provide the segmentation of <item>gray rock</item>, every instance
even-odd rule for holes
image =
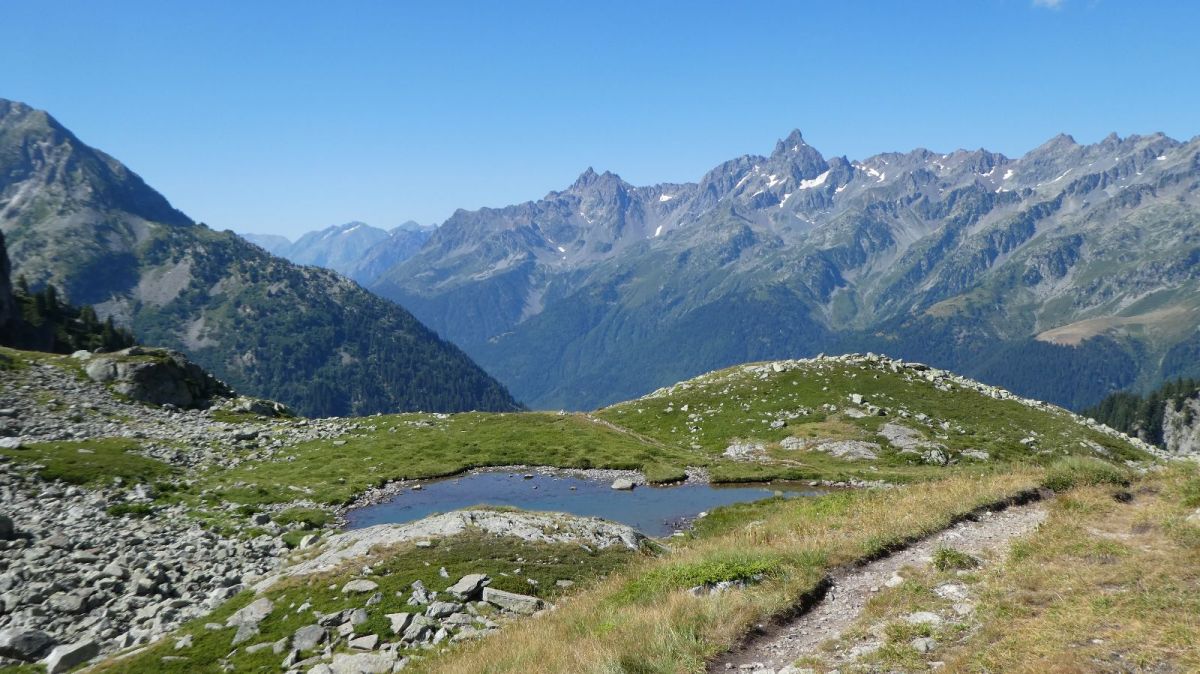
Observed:
[[[61,613],[67,613],[76,614],[87,610],[88,604],[87,597],[77,593],[60,593],[53,594],[47,602],[52,609]]]
[[[396,662],[395,654],[385,651],[381,652],[351,654],[341,653],[335,654],[329,668],[332,674],[390,674]]]
[[[39,656],[53,645],[53,640],[47,633],[39,631],[15,628],[0,630],[0,656],[12,658],[28,662],[37,660]]]
[[[103,575],[119,579],[124,579],[128,577],[128,573],[125,569],[114,562],[107,565],[103,568],[101,572]]]
[[[298,629],[293,635],[292,640],[292,647],[302,652],[311,650],[323,643],[327,639],[328,633],[326,629],[318,625],[309,625]]]
[[[448,588],[447,592],[459,600],[474,600],[481,594],[482,588],[490,583],[490,578],[484,574],[470,574],[463,577],[453,585]]]
[[[273,648],[273,642],[264,642],[256,644],[247,647],[243,650],[248,654],[253,654]]]
[[[413,614],[409,613],[393,613],[384,615],[389,619],[391,624],[391,631],[397,635],[402,635],[410,624],[413,618]]]
[[[920,653],[929,653],[935,650],[938,645],[934,639],[927,637],[919,637],[912,640],[910,643],[913,649]]]
[[[368,651],[374,650],[378,644],[379,638],[374,634],[370,634],[348,640],[348,646],[353,649]]]
[[[881,448],[879,444],[856,440],[832,440],[817,443],[812,449],[816,451],[823,452],[835,457],[850,460],[872,460],[876,459]]]
[[[273,602],[269,598],[263,597],[254,601],[233,613],[226,621],[226,626],[235,626],[243,624],[252,624],[256,626],[272,612],[274,608]]]
[[[446,617],[458,612],[462,609],[462,605],[454,602],[448,602],[438,601],[430,604],[426,610],[425,615],[434,619]]]
[[[632,490],[635,486],[632,480],[625,478],[618,478],[611,483],[611,488],[615,490]]]
[[[378,584],[373,581],[365,579],[356,579],[348,582],[341,588],[341,593],[361,593],[372,592],[378,589]]]
[[[430,628],[430,621],[422,616],[414,616],[407,628],[406,628],[402,637],[404,641],[417,642],[423,641],[433,632]]]
[[[83,664],[100,654],[100,647],[95,641],[87,640],[72,644],[56,646],[43,661],[47,674],[60,674]]]
[[[544,601],[536,597],[507,592],[488,587],[484,588],[482,597],[484,601],[503,609],[522,614],[531,614],[545,607]]]
[[[259,629],[258,624],[243,623],[236,626],[237,630],[231,642],[231,646],[236,646],[250,640],[259,634]]]
[[[904,617],[905,622],[914,625],[926,624],[935,626],[942,624],[942,619],[938,614],[926,611],[910,613]]]
[[[350,611],[347,620],[352,626],[357,626],[366,623],[369,619],[369,613],[364,609],[359,608]]]
[[[410,605],[414,606],[425,605],[433,601],[435,594],[427,590],[421,581],[417,580],[412,583],[412,587],[413,593],[407,602]]]
[[[113,353],[95,357],[87,363],[85,370],[90,380],[111,384],[117,392],[134,400],[159,405],[172,405],[182,408],[196,406],[215,397],[232,397],[234,391],[180,353],[163,349],[147,349],[140,346]]]
[[[231,645],[235,646],[249,640],[259,633],[259,624],[274,610],[274,604],[270,599],[263,597],[240,609],[229,617],[226,622],[226,626],[237,627],[237,631],[232,641]]]

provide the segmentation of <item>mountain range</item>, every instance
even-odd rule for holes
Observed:
[[[722,163],[692,183],[633,186],[612,173],[587,170],[570,186],[533,202],[454,213],[418,251],[365,283],[375,292],[399,303],[437,332],[460,346],[520,398],[536,407],[588,408],[636,395],[707,370],[748,361],[865,349],[928,362],[1078,409],[1117,389],[1151,387],[1170,377],[1200,374],[1200,293],[1200,138],[1183,143],[1163,135],[1108,137],[1088,146],[1062,134],[1016,159],[988,151],[885,153],[857,161],[822,155],[796,131],[777,143],[770,155],[745,155]]]
[[[373,283],[378,276],[392,266],[414,255],[428,239],[434,228],[421,225],[413,221],[408,221],[390,230],[383,230],[358,221],[354,221],[306,233],[294,242],[280,235],[246,233],[240,236],[272,253],[300,265],[314,265],[334,270],[364,285]]]
[[[53,284],[75,304],[93,304],[99,316],[132,328],[141,341],[184,351],[219,377],[249,394],[281,400],[306,415],[341,415],[406,410],[511,410],[520,407],[507,391],[452,344],[444,342],[401,307],[371,294],[339,274],[315,267],[302,267],[275,256],[228,231],[218,232],[191,220],[116,159],[85,144],[48,114],[20,103],[0,99],[0,229],[6,238],[14,272],[35,289]]]

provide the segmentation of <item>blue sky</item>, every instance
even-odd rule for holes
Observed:
[[[1200,134],[1200,62],[1194,30],[1200,23],[1200,3],[1102,0],[956,0],[944,2],[454,2],[112,2],[5,3],[0,95],[48,110],[84,140],[125,162],[192,217],[220,229],[291,234],[356,219],[387,227],[409,219],[439,223],[460,207],[498,206],[534,198],[567,185],[587,166],[615,171],[634,184],[694,180],[720,161],[745,153],[765,153],[794,127],[825,154],[859,158],[882,151],[984,147],[1017,156],[1061,131],[1087,143],[1107,135],[1163,131],[1182,140]]]

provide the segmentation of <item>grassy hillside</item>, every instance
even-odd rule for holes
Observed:
[[[383,612],[412,611],[392,595],[417,580],[442,587],[459,574],[485,572],[499,579],[495,586],[551,598],[559,609],[539,619],[506,624],[503,637],[430,650],[413,666],[426,671],[563,671],[583,653],[592,671],[695,672],[753,625],[781,613],[818,588],[831,570],[887,551],[985,506],[1026,495],[1043,486],[1066,492],[1079,484],[1108,484],[1128,480],[1125,463],[1153,458],[1149,448],[1062,410],[918,365],[860,356],[743,365],[721,370],[591,414],[529,413],[398,414],[348,420],[262,419],[225,413],[213,415],[207,439],[172,440],[152,425],[144,437],[126,438],[123,433],[161,412],[127,403],[88,412],[123,422],[101,426],[110,433],[69,441],[25,442],[22,448],[0,450],[13,464],[41,466],[39,475],[91,488],[120,479],[154,484],[153,501],[110,513],[155,518],[172,504],[208,527],[253,539],[277,536],[293,546],[308,533],[328,527],[337,508],[389,479],[446,476],[474,467],[516,464],[642,470],[652,482],[680,479],[688,468],[705,470],[715,481],[785,479],[888,482],[899,488],[845,490],[819,498],[775,499],[714,510],[692,533],[656,553],[594,552],[577,546],[518,544],[509,539],[467,535],[375,552],[370,576],[386,591],[354,634],[392,638]],[[208,629],[252,598],[243,594],[177,633],[192,645],[176,648],[171,638],[103,671],[217,671],[225,663],[241,669],[276,665],[283,656],[267,650],[229,652],[229,629]],[[363,573],[364,560],[356,559],[310,582],[290,581],[270,591],[274,602],[336,612],[359,605],[335,589]],[[79,378],[79,366],[71,358],[6,350],[0,396],[31,396],[53,412],[65,402],[21,387],[23,374]],[[284,611],[262,625],[263,643],[285,637],[310,620]],[[749,587],[698,602],[682,590],[723,581],[748,581]],[[208,451],[220,461],[165,463],[172,455]],[[166,429],[191,422],[185,417],[165,415]],[[269,524],[249,522],[253,513],[269,513]]]

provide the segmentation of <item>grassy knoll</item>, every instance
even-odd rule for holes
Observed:
[[[486,573],[494,579],[490,587],[556,600],[563,591],[555,581],[569,580],[585,586],[643,555],[624,548],[593,551],[576,544],[545,544],[469,533],[432,541],[432,547],[421,548],[410,542],[378,553],[370,560],[356,560],[340,570],[318,575],[284,580],[263,595],[275,602],[276,610],[261,624],[261,633],[245,646],[290,638],[296,630],[315,621],[315,612],[328,613],[363,607],[367,596],[343,594],[339,589],[349,580],[362,577],[363,564],[370,564],[373,572],[367,577],[378,583],[382,601],[368,608],[369,620],[356,628],[356,635],[378,634],[383,641],[394,639],[386,613],[420,612],[406,603],[413,581],[419,580],[431,589],[440,591],[468,573]],[[194,645],[176,651],[173,639],[168,639],[131,658],[105,663],[95,671],[137,674],[219,671],[223,659],[239,671],[277,671],[281,657],[270,650],[250,654],[240,647],[230,656],[230,643],[236,629],[207,630],[205,623],[223,623],[228,616],[254,599],[252,592],[244,592],[211,614],[179,629],[176,639],[190,634]],[[296,611],[296,607],[308,602],[312,610]],[[162,661],[163,655],[184,660]],[[438,573],[444,566],[448,579]]]
[[[936,531],[980,505],[1007,498],[1039,485],[1042,471],[1030,469],[980,477],[955,476],[893,490],[844,493],[813,499],[777,500],[717,512],[691,539],[681,542],[669,556],[637,562],[560,606],[553,614],[507,627],[504,638],[460,646],[418,666],[418,671],[475,672],[574,671],[585,672],[702,672],[706,660],[731,646],[751,625],[790,609],[802,596],[814,590],[831,568],[875,555],[907,539]],[[690,596],[685,590],[693,583],[757,577],[762,580],[746,589],[701,597]]]
[[[596,416],[660,443],[693,450],[695,463],[711,465],[715,481],[824,478],[843,479],[850,477],[904,481],[929,478],[944,473],[943,467],[928,465],[918,452],[905,453],[880,433],[888,423],[908,428],[920,442],[940,446],[951,460],[968,465],[974,471],[1014,461],[1048,462],[1062,456],[1107,454],[1111,459],[1145,459],[1146,455],[1125,442],[1082,425],[1064,411],[1035,409],[1013,400],[998,400],[969,389],[926,380],[921,373],[907,370],[893,372],[887,366],[823,361],[780,372],[754,366],[737,366],[698,377],[642,399],[622,403],[600,410]],[[809,447],[821,440],[847,440],[877,443],[882,448],[876,461],[846,461],[819,451],[786,448],[781,442],[792,437]],[[719,458],[732,441],[762,445],[766,460],[760,463],[732,462]],[[988,460],[978,461],[963,451],[986,452]],[[862,396],[862,403],[851,402],[855,394]],[[884,414],[868,413],[882,407]]]

